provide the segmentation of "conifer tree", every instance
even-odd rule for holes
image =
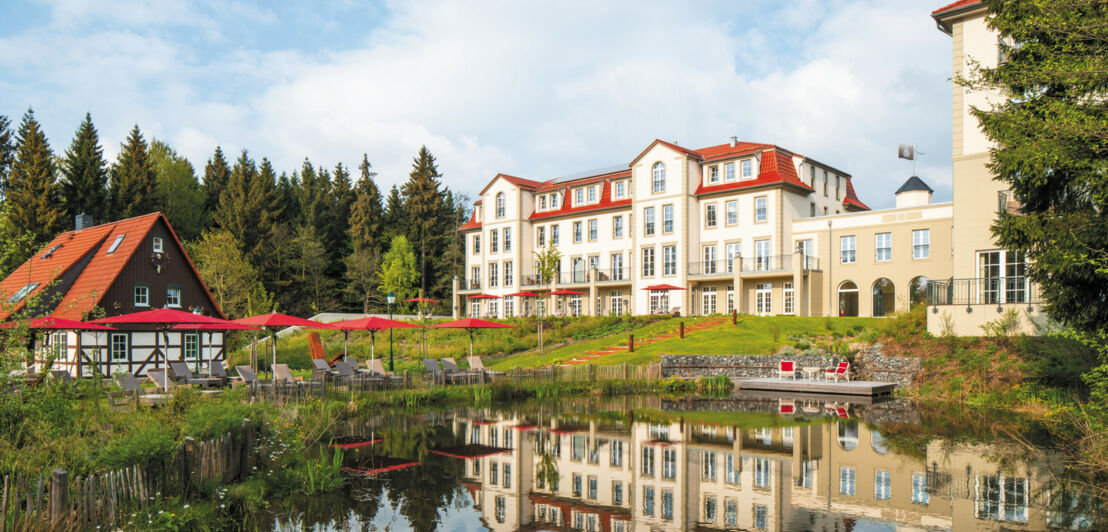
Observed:
[[[299,183],[295,174],[292,176],[283,171],[277,180],[276,191],[277,203],[279,207],[279,213],[278,220],[280,224],[290,225],[296,223],[300,216],[298,194],[298,189]]]
[[[429,241],[439,235],[434,230],[442,209],[442,193],[439,180],[441,176],[436,168],[435,159],[425,145],[421,147],[413,163],[413,168],[403,190],[406,201],[405,205],[410,222],[408,228],[409,241],[418,249],[421,294],[426,296],[429,285],[427,277],[433,276],[433,272],[428,270],[427,265],[428,252],[434,252],[429,247]]]
[[[110,205],[109,218],[118,219],[133,217],[159,211],[157,175],[154,166],[149,157],[148,146],[136,124],[122,147],[116,163],[112,168],[109,191]]]
[[[159,201],[162,210],[179,237],[184,240],[193,240],[209,227],[210,216],[205,207],[206,196],[202,187],[197,179],[193,165],[167,144],[156,139],[151,139],[149,154],[157,176]]]
[[[105,222],[108,202],[108,174],[107,163],[104,158],[97,131],[92,123],[90,114],[86,113],[85,119],[79,127],[74,138],[61,163],[61,169],[66,178],[62,185],[63,197],[68,211],[72,214],[87,214],[93,217],[94,222]]]
[[[67,219],[62,200],[61,186],[58,182],[54,156],[44,133],[34,117],[33,110],[28,109],[19,128],[14,158],[8,177],[6,202],[11,231],[16,235],[31,234],[36,242],[45,242],[52,238],[66,226]]]
[[[385,222],[383,225],[383,229],[386,234],[385,237],[391,241],[392,236],[407,234],[408,216],[405,207],[404,199],[401,194],[399,188],[395,185],[393,185],[386,200]]]
[[[221,147],[217,146],[212,158],[208,160],[205,169],[203,183],[206,195],[205,205],[209,213],[213,213],[218,209],[221,196],[230,178],[231,169],[221,149]]]
[[[242,246],[242,251],[249,256],[260,243],[263,228],[261,217],[264,211],[262,204],[251,194],[257,177],[257,167],[244,148],[235,163],[221,195],[217,209],[214,214],[214,219],[217,226],[231,232]]]
[[[0,115],[0,200],[4,199],[7,180],[11,165],[13,161],[15,151],[15,147],[10,126],[10,121],[5,115]]]
[[[299,174],[298,198],[300,214],[299,222],[317,233],[326,226],[327,194],[330,187],[330,177],[328,172],[322,168],[317,171],[306,157]]]
[[[330,212],[330,221],[328,229],[328,234],[332,245],[331,254],[336,259],[340,259],[346,255],[351,248],[347,232],[350,225],[350,213],[356,197],[349,171],[339,162],[335,167],[331,187],[329,192],[332,208]]]
[[[360,177],[355,187],[356,198],[350,212],[350,226],[348,231],[353,250],[368,249],[380,250],[381,234],[381,225],[384,220],[384,210],[379,189],[373,179],[376,173],[371,170],[371,165],[366,155],[363,155],[363,160],[359,167],[361,172]]]

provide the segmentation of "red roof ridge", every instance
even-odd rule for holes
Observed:
[[[932,11],[933,16],[958,9],[967,8],[975,4],[981,3],[981,0],[958,0],[956,1]]]
[[[846,193],[842,203],[846,207],[852,206],[861,210],[870,210],[870,208],[860,200],[857,196],[850,177],[846,177]]]
[[[502,173],[497,173],[480,192],[482,196],[497,179],[502,178],[511,183],[519,187],[530,190],[535,190],[542,186],[545,183]]]

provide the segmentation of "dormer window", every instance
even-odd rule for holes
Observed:
[[[559,194],[555,193],[551,195],[550,200],[550,204],[552,209],[557,209],[559,206]]]
[[[584,189],[579,188],[574,190],[574,205],[582,205],[584,202]]]
[[[116,237],[116,238],[108,249],[106,253],[109,255],[114,253],[118,248],[124,239],[126,235],[122,234]]]
[[[708,181],[711,185],[719,182],[719,169],[718,165],[713,165],[708,168]]]
[[[741,162],[741,179],[751,179],[753,176],[753,161],[750,159],[746,159]]]
[[[590,204],[596,202],[596,198],[597,186],[591,186],[587,188],[587,200]]]
[[[614,184],[615,190],[615,198],[623,198],[625,194],[625,181],[618,181]]]
[[[164,253],[164,238],[160,236],[156,236],[152,238],[152,251],[155,253]]]
[[[545,195],[540,195],[539,200],[539,210],[546,210],[547,206],[547,196]]]
[[[16,303],[22,300],[30,293],[38,287],[42,283],[29,283],[24,286],[8,299],[8,303]]]

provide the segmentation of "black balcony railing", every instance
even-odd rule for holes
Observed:
[[[480,281],[466,279],[462,279],[460,285],[462,290],[477,290],[481,289],[481,285]]]
[[[927,287],[927,303],[932,306],[945,305],[975,305],[1032,304],[1041,302],[1038,287],[1025,276],[1013,276],[1011,277],[1000,277],[933,280],[929,281]]]
[[[625,281],[629,281],[631,277],[631,272],[629,267],[621,268],[602,268],[595,271],[597,283],[607,283]],[[593,275],[592,269],[585,271],[568,271],[559,272],[554,276],[560,284],[586,283],[591,282]],[[521,280],[522,286],[532,287],[549,285],[553,279],[549,276],[544,277],[539,274],[523,274]]]
[[[626,281],[630,280],[631,276],[631,272],[629,267],[624,267],[620,268],[609,268],[597,270],[597,282],[600,283]]]

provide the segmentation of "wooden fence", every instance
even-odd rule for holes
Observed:
[[[256,439],[256,427],[245,421],[240,430],[214,440],[198,442],[188,437],[169,460],[145,466],[135,466],[74,478],[61,468],[35,476],[5,475],[0,500],[0,530],[66,530],[110,528],[135,509],[151,504],[158,497],[179,496],[187,498],[200,483],[215,481],[221,484],[245,480],[251,473]]]

